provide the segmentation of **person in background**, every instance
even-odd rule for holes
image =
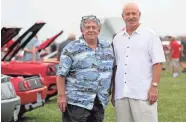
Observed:
[[[178,76],[179,76],[180,66],[179,57],[180,59],[180,45],[176,39],[173,37],[171,36],[169,37],[171,42],[170,43],[170,56],[172,68],[172,75],[174,78]]]
[[[67,40],[64,41],[60,43],[59,47],[58,48],[58,60],[61,55],[61,53],[63,49],[66,45],[72,41],[76,40],[76,35],[72,33],[71,34],[70,33],[67,39]]]
[[[181,51],[180,55],[181,53],[180,58],[180,63],[183,68],[182,72],[185,73],[186,71],[186,36],[182,38],[181,45]]]
[[[40,56],[38,50],[40,43],[40,41],[39,41],[37,36],[34,36],[31,40],[26,46],[24,49],[23,57],[23,61],[39,61],[40,60]]]
[[[115,78],[112,85],[116,87],[112,91],[112,102],[115,107],[116,113],[116,118],[118,122],[158,122],[157,102],[158,96],[158,85],[160,81],[160,76],[162,68],[161,63],[165,62],[165,58],[163,49],[162,44],[159,37],[151,30],[142,26],[145,26],[139,22],[141,14],[140,10],[137,4],[133,2],[129,2],[123,7],[122,17],[126,24],[126,28],[115,36],[113,42],[114,49],[116,60],[116,68]]]
[[[50,53],[55,52],[57,49],[57,47],[56,43],[53,43],[50,47]]]

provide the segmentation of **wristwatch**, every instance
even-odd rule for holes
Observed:
[[[152,86],[158,87],[158,83],[156,82],[154,82],[153,81]]]

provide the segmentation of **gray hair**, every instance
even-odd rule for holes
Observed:
[[[82,28],[83,28],[85,23],[86,23],[87,20],[91,20],[95,22],[100,28],[101,30],[102,25],[100,21],[96,16],[92,15],[87,15],[89,16],[83,16],[80,24],[80,29],[82,32]]]

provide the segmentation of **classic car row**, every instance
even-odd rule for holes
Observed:
[[[2,28],[1,33],[1,90],[1,121],[17,121],[25,112],[30,111],[39,107],[44,106],[45,102],[49,100],[49,98],[57,94],[56,81],[56,67],[55,69],[56,63],[54,62],[49,62],[41,60],[39,61],[23,61],[17,60],[16,56],[20,53],[29,42],[40,30],[46,23],[40,22],[41,23],[36,23],[24,33],[15,41],[11,40],[20,32],[21,28]],[[61,30],[59,33],[48,39],[41,44],[38,51],[41,51],[51,44],[55,39],[63,33]]]

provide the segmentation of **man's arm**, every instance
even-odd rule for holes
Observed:
[[[162,69],[162,65],[159,63],[155,64],[153,66],[153,72],[152,83],[157,83],[157,85],[160,81],[160,78]]]
[[[35,61],[36,61],[36,52],[37,48],[34,46],[32,50],[32,60]]]
[[[61,112],[65,112],[67,104],[65,90],[66,90],[65,83],[65,77],[61,76],[57,76],[57,83],[58,97],[57,102],[61,111]]]
[[[58,96],[62,96],[65,95],[65,77],[61,76],[57,76],[57,84]]]
[[[162,69],[162,65],[159,63],[157,63],[153,65],[153,74],[151,86],[148,92],[148,100],[150,104],[154,104],[157,100],[158,96],[158,83],[160,82],[160,78]]]
[[[152,79],[150,84],[151,84],[147,95],[149,103],[152,104],[153,104],[157,101],[158,95],[158,84],[160,81],[160,77],[162,69],[162,67],[161,63],[165,62],[165,58],[162,44],[159,38],[159,36],[155,35],[153,35],[152,38],[152,42],[150,44],[149,50],[150,58],[151,56],[153,66],[152,67]],[[170,45],[171,47],[171,44]]]
[[[26,48],[25,49],[24,47],[24,51],[27,52],[32,53],[34,51]]]
[[[66,97],[65,90],[66,92],[66,87],[65,83],[66,85],[65,79],[69,72],[71,68],[72,64],[71,54],[70,53],[72,53],[68,50],[71,48],[67,47],[61,54],[59,61],[58,67],[57,70],[57,83],[58,95],[57,102],[61,111],[64,112],[66,111],[67,102]],[[64,53],[66,52],[69,51],[69,53],[70,54]]]

